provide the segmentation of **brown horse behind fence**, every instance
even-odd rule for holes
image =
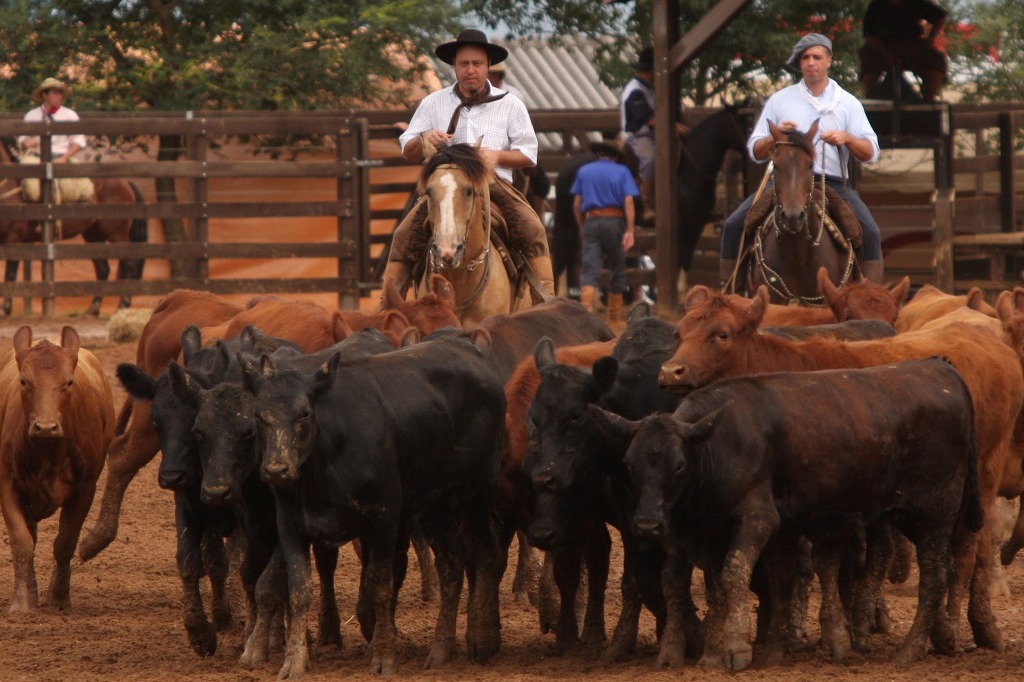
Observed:
[[[143,218],[66,219],[58,222],[56,239],[68,239],[81,235],[85,241],[90,243],[113,242],[146,242],[148,238],[148,221]],[[134,183],[122,178],[97,178],[92,180],[95,190],[95,198],[89,203],[108,204],[126,204],[145,203],[141,193]],[[38,221],[20,220],[0,220],[0,244],[7,245],[42,241],[42,226]],[[28,203],[16,179],[5,177],[0,180],[0,204],[21,204]],[[117,279],[141,279],[145,259],[121,258],[118,265]],[[93,259],[97,280],[108,281],[111,267],[106,259]],[[12,282],[16,280],[19,264],[17,260],[7,259],[4,282]],[[103,296],[96,295],[85,313],[98,316]],[[14,163],[12,157],[5,145],[0,144],[0,163]],[[10,315],[13,305],[12,298],[6,297],[2,305],[3,314]],[[130,307],[131,296],[121,295],[119,308]]]

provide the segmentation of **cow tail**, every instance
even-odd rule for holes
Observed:
[[[976,532],[983,528],[985,515],[980,500],[977,446],[972,420],[972,434],[968,456],[968,464],[967,479],[965,484],[962,514],[968,530]]]

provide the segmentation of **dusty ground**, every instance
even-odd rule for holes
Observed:
[[[156,461],[143,470],[128,490],[118,540],[92,562],[73,564],[72,609],[64,614],[45,607],[34,613],[11,615],[0,609],[0,681],[55,680],[191,680],[220,681],[274,679],[281,659],[278,653],[267,667],[252,671],[241,669],[236,663],[242,644],[239,630],[222,633],[216,656],[201,660],[189,650],[181,622],[180,589],[174,565],[175,538],[172,496],[156,486]],[[562,656],[551,655],[552,636],[539,633],[535,611],[512,600],[507,581],[502,594],[503,649],[487,667],[468,664],[462,650],[454,662],[440,671],[421,672],[420,666],[427,650],[436,610],[418,600],[419,578],[412,561],[410,575],[400,600],[398,622],[402,637],[399,677],[416,680],[471,679],[486,682],[532,679],[630,680],[653,674],[662,679],[681,675],[703,679],[727,679],[725,672],[688,669],[681,672],[656,672],[653,665],[656,648],[652,620],[646,613],[641,624],[641,646],[631,662],[606,667],[598,664],[596,650],[576,650]],[[1003,680],[1017,675],[1024,660],[1024,608],[1024,571],[1018,563],[1006,571],[1013,596],[996,598],[997,614],[1011,643],[1004,654],[966,649],[956,658],[932,657],[906,669],[889,663],[896,646],[911,621],[916,601],[914,584],[887,587],[898,636],[877,639],[874,654],[852,654],[844,664],[831,663],[821,652],[802,654],[785,667],[742,673],[745,679],[830,680]],[[344,649],[316,652],[308,679],[369,678],[366,647],[353,620],[343,625]],[[56,332],[64,321],[77,325],[86,345],[102,359],[112,380],[115,363],[134,360],[135,344],[108,344],[103,323],[72,318],[35,324],[37,334]],[[353,613],[355,589],[354,554],[345,548],[336,580],[343,621]],[[50,572],[50,550],[57,519],[42,522],[36,560],[40,586],[46,586]],[[10,598],[13,576],[6,534],[0,532],[0,606]],[[606,621],[610,632],[619,609],[617,591],[621,562],[615,555]],[[18,320],[0,324],[0,351],[6,351]]]

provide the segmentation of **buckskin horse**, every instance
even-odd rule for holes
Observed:
[[[488,188],[493,176],[472,144],[459,143],[438,149],[428,144],[425,148],[426,160],[419,181],[419,192],[428,198],[428,222],[432,231],[422,282],[426,283],[432,273],[439,273],[450,281],[455,291],[456,312],[464,327],[471,328],[486,317],[512,312],[518,308],[531,306],[532,299],[525,283],[511,279],[503,261],[503,252],[494,244],[492,226],[495,218],[492,214]]]
[[[744,155],[746,137],[737,106],[727,106],[698,123],[684,139],[678,170],[679,259],[678,267],[686,272],[691,268],[696,247],[705,226],[710,220],[715,203],[717,178],[727,152],[731,149]],[[579,168],[597,157],[588,151],[573,157],[563,164],[556,178],[556,200],[554,233],[551,247],[552,263],[556,282],[565,271],[569,288],[579,288],[581,250],[580,233],[572,209],[573,198],[570,191]]]
[[[764,192],[753,204],[744,224],[744,248],[737,283],[746,286],[746,292],[754,292],[762,284],[767,285],[773,303],[797,302],[808,305],[822,305],[817,274],[821,266],[826,269],[830,281],[841,287],[860,278],[854,249],[860,244],[860,226],[852,212],[839,196],[825,186],[824,177],[817,184],[813,169],[815,150],[812,142],[818,129],[817,119],[806,133],[795,130],[784,132],[768,121],[773,141],[770,154],[775,169],[770,186],[774,195]]]
[[[88,243],[113,242],[146,242],[148,238],[148,221],[143,218],[104,218],[100,219],[73,219],[58,221],[56,239],[68,239],[81,235]],[[123,178],[96,178],[92,180],[95,190],[95,197],[92,203],[105,204],[125,204],[144,203],[144,198],[135,184]],[[0,220],[0,245],[38,242],[42,240],[42,226],[38,221],[20,220]],[[18,182],[8,176],[0,179],[0,201],[4,204],[28,204]],[[117,279],[141,279],[145,259],[121,258],[118,265]],[[92,259],[98,281],[106,281],[111,273],[107,259]],[[4,282],[12,282],[16,280],[19,264],[17,260],[7,259]],[[103,296],[96,295],[84,313],[98,316]],[[15,162],[6,146],[0,143],[0,163]],[[2,305],[3,314],[10,315],[13,305],[12,298],[6,297]],[[121,295],[118,308],[128,308],[131,303],[131,296]]]

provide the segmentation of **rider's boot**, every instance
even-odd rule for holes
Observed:
[[[549,254],[528,258],[528,264],[532,269],[548,295],[555,296],[553,270],[551,260]]]
[[[592,286],[584,286],[581,288],[580,301],[581,305],[590,313],[596,313],[595,305],[596,291],[596,287]]]
[[[607,316],[607,323],[614,333],[620,333],[624,330],[626,325],[622,320],[622,313],[624,296],[620,293],[609,293],[608,297]]]
[[[882,259],[876,260],[865,260],[860,263],[861,272],[866,279],[873,283],[882,284],[884,277],[884,265]]]
[[[731,278],[736,267],[737,259],[730,259],[722,258],[720,261],[720,284],[723,289],[726,287],[729,280]]]

